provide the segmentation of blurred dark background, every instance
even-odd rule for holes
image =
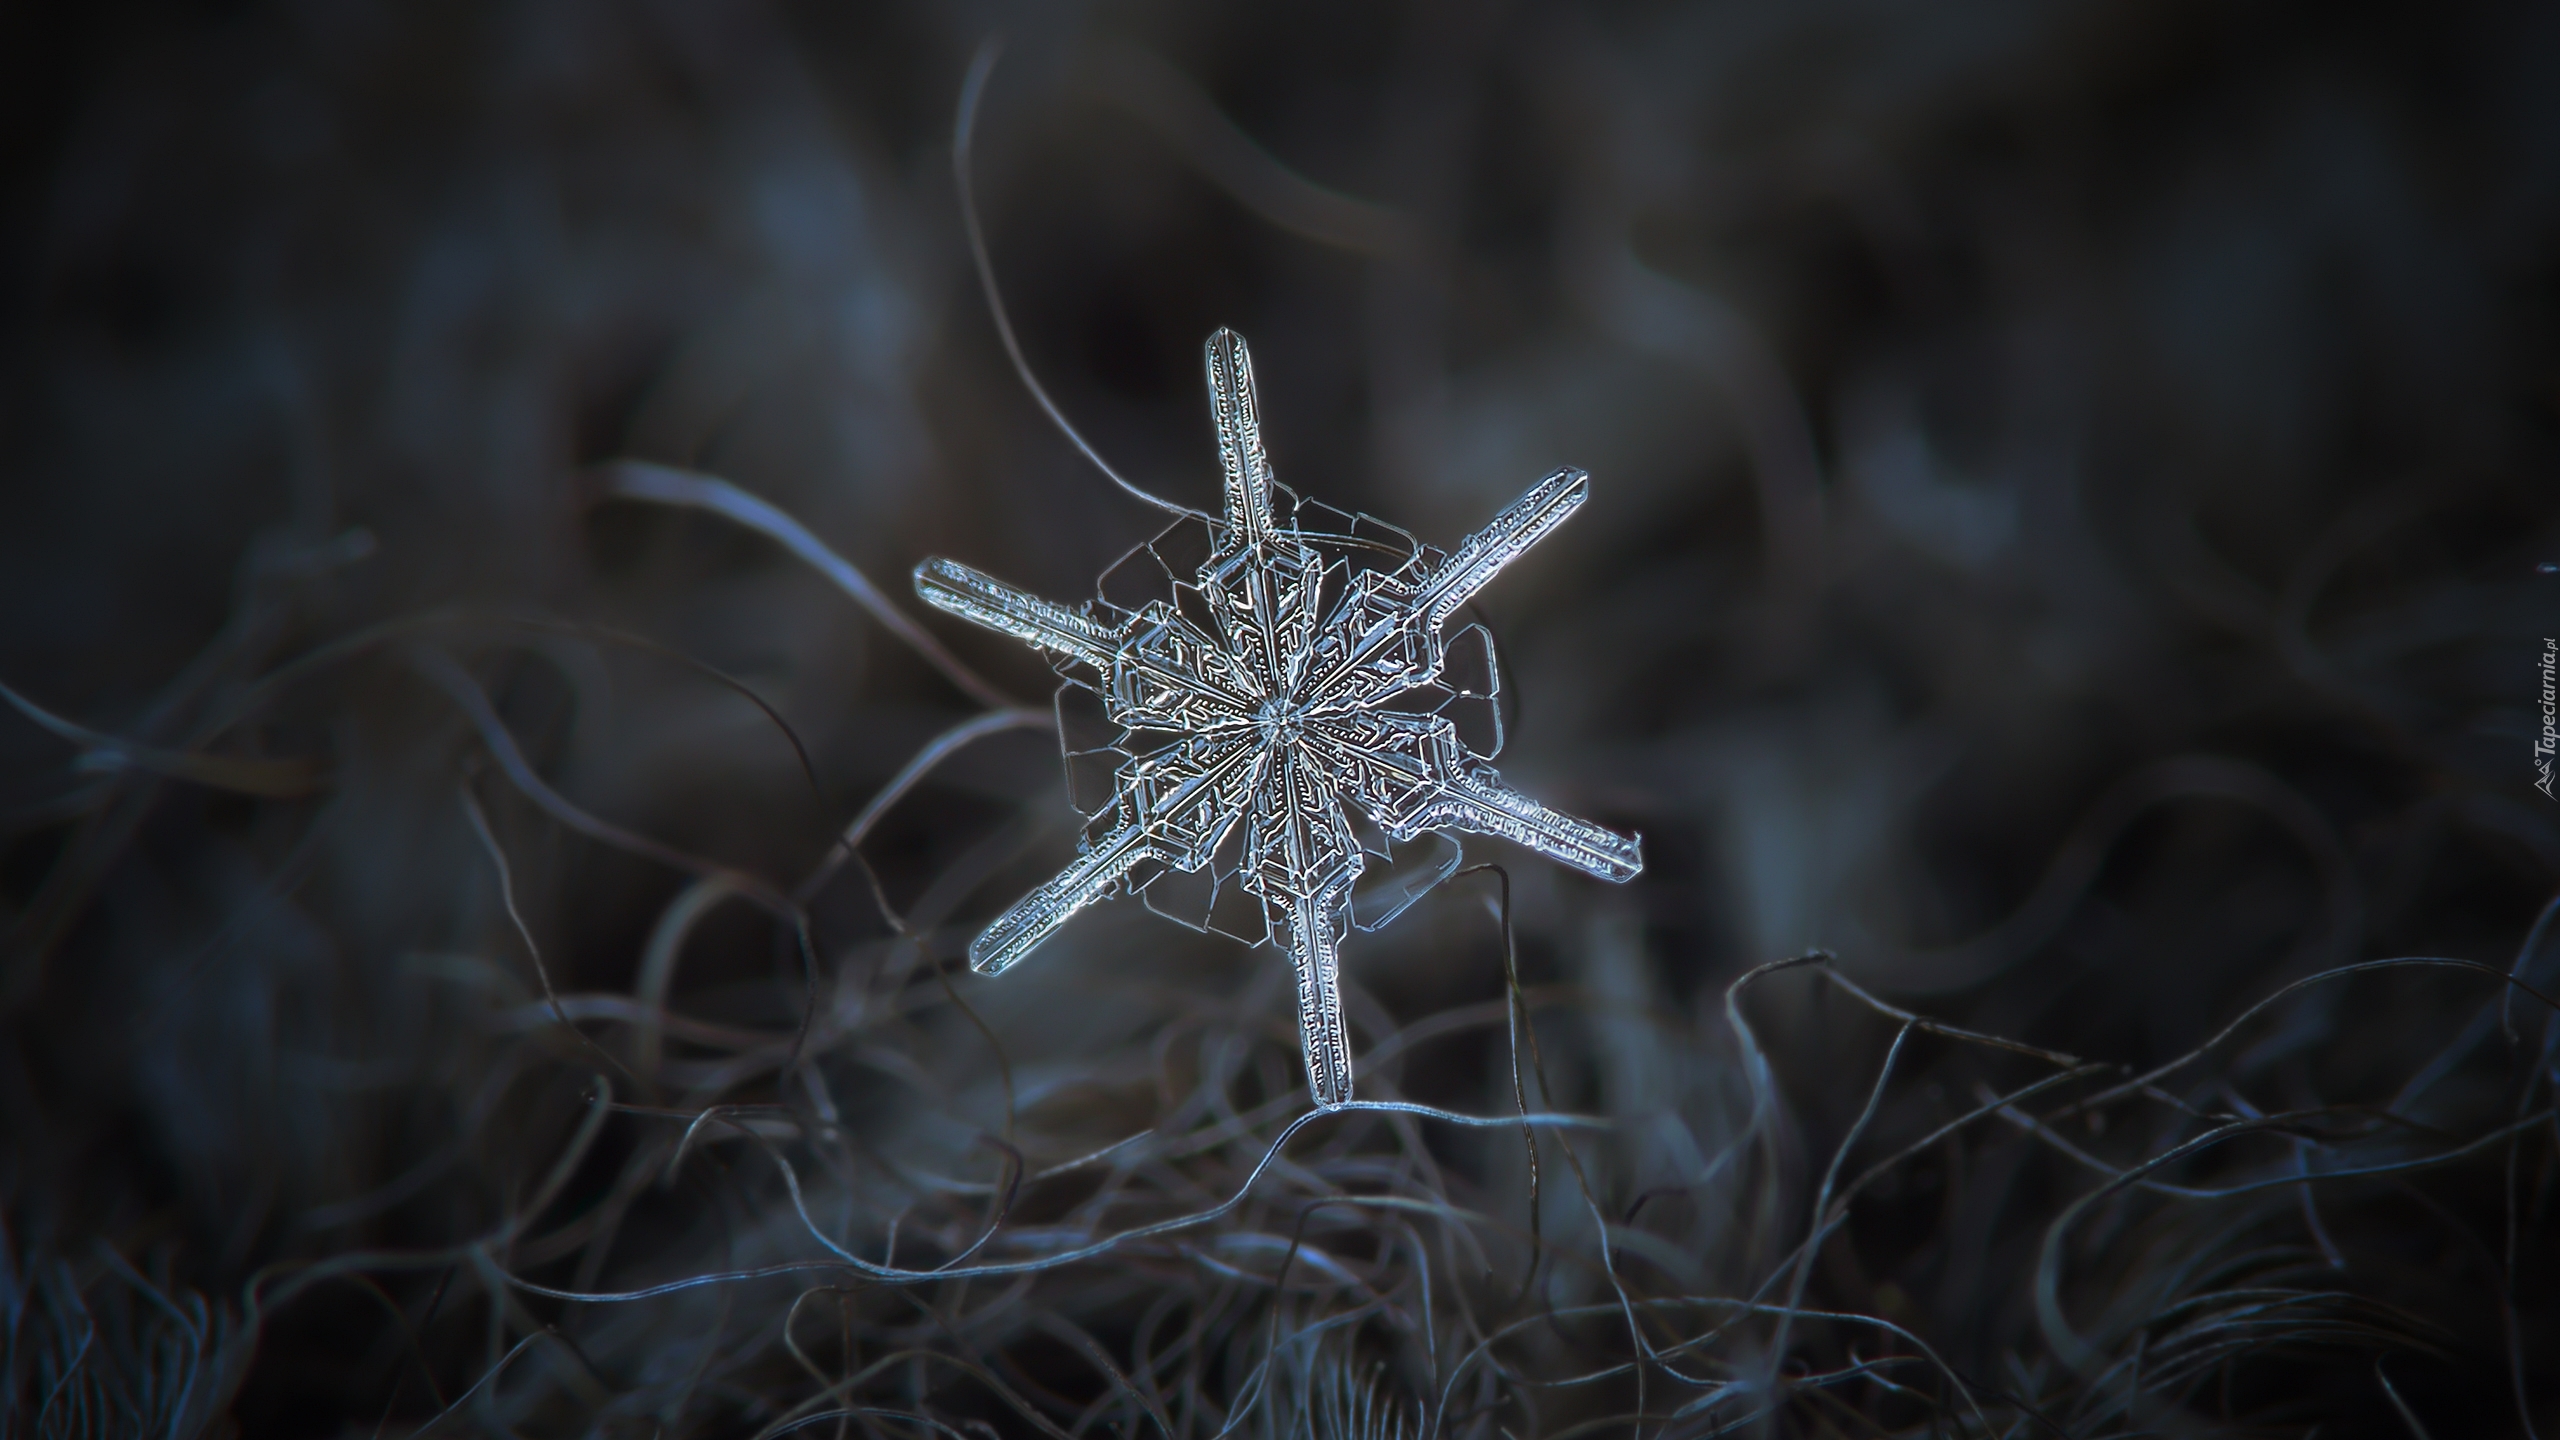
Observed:
[[[1571,1309],[1609,1294],[1592,1215],[1660,1294],[1763,1299],[1892,1030],[1804,973],[1749,995],[1772,1088],[1752,1091],[1724,1006],[1745,969],[1820,945],[1862,986],[1953,1022],[2137,1068],[2172,1058],[2290,982],[2360,960],[2434,955],[2560,982],[2525,937],[2560,876],[2560,808],[2534,789],[2544,635],[2560,634],[2560,210],[2560,6],[1845,0],[1654,5],[326,4],[0,7],[0,682],[78,731],[0,712],[0,1177],[9,1433],[491,1433],[742,1434],[863,1405],[987,1427],[1553,1433],[1638,1414],[1653,1435],[1768,1416],[1787,1432],[2517,1434],[2560,1425],[2549,1031],[2537,1003],[2475,970],[2385,970],[2313,985],[2169,1081],[2137,1124],[1985,1122],[1899,1165],[1811,1269],[1805,1303],[1901,1327],[1717,1333],[1665,1317],[1651,1360]],[[1020,732],[973,745],[894,811],[865,847],[908,938],[849,874],[817,899],[814,989],[782,928],[739,903],[708,911],[659,994],[700,1025],[636,1039],[629,1008],[683,871],[575,833],[510,786],[432,656],[472,677],[546,781],[588,813],[789,887],[873,792],[971,705],[817,576],[716,517],[598,499],[595,466],[630,457],[717,474],[791,512],[908,606],[907,569],[938,553],[1069,600],[1159,521],[1080,460],[1013,375],[971,272],[950,155],[962,73],[1001,34],[975,150],[992,263],[1031,366],[1094,445],[1137,482],[1190,505],[1215,493],[1199,345],[1220,324],[1251,339],[1279,478],[1447,545],[1557,464],[1593,473],[1589,507],[1485,595],[1512,710],[1504,773],[1555,804],[1645,835],[1647,874],[1617,891],[1472,843],[1508,868],[1554,1106],[1612,1117],[1575,1166],[1548,1140],[1534,1251],[1518,1133],[1351,1132],[1266,1187],[1420,1194],[1503,1218],[1492,1262],[1393,1237],[1389,1211],[1325,1212],[1346,1291],[1280,1274],[1297,1199],[1157,1251],[967,1292],[804,1275],[621,1305],[550,1301],[497,1277],[594,1292],[814,1254],[759,1144],[800,1156],[828,1234],[940,1264],[986,1225],[1008,1147],[1033,1172],[1150,1127],[1260,1126],[1249,1154],[1151,1160],[1093,1194],[1025,1189],[1015,1224],[1087,1233],[1211,1203],[1244,1179],[1296,1082],[1282,964],[1116,906],[999,984],[954,966],[973,928],[1070,852],[1048,739]],[[1353,950],[1362,1044],[1447,1016],[1362,1089],[1492,1115],[1514,1106],[1498,934],[1469,880]],[[2232,1201],[2130,1189],[2065,1226],[2075,1351],[2033,1301],[2046,1228],[2103,1176],[2229,1118],[2316,1112],[2162,1179],[2269,1186]],[[1924,1036],[1844,1176],[2031,1075]],[[776,1116],[684,1175],[664,1180],[685,1116],[718,1102]],[[947,644],[1029,703],[1052,682],[1027,652],[934,619]],[[1899,1395],[1854,1366],[1917,1335],[1947,1363]],[[1459,1362],[1511,1304],[1555,1309],[1511,1360]],[[2462,1159],[2324,1189],[2266,1178],[2406,1161],[2490,1136]],[[815,1000],[824,1083],[772,1058]],[[561,996],[624,997],[553,1023],[525,939]]]

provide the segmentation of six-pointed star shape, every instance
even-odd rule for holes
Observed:
[[[1267,933],[1282,939],[1294,963],[1310,1092],[1322,1106],[1350,1099],[1353,1070],[1339,987],[1339,958],[1353,887],[1366,865],[1350,805],[1396,842],[1447,829],[1501,837],[1609,881],[1624,882],[1641,871],[1639,842],[1545,807],[1507,787],[1443,714],[1418,712],[1408,698],[1438,680],[1449,656],[1443,630],[1459,607],[1584,503],[1588,476],[1569,467],[1544,478],[1451,553],[1417,547],[1395,568],[1355,568],[1323,546],[1333,538],[1278,521],[1245,341],[1223,328],[1207,341],[1208,378],[1223,470],[1223,519],[1210,525],[1211,552],[1186,594],[1131,610],[1098,602],[1075,609],[1030,596],[952,560],[928,559],[915,570],[917,592],[933,606],[1047,651],[1071,679],[1089,675],[1110,720],[1130,737],[1109,801],[1088,827],[1076,862],[1002,913],[969,947],[973,968],[990,976],[1008,968],[1140,868],[1200,873],[1241,825],[1240,886],[1261,901]]]

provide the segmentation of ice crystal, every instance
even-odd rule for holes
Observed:
[[[1351,923],[1375,929],[1456,868],[1454,830],[1501,837],[1612,882],[1640,873],[1639,842],[1544,806],[1507,787],[1487,761],[1501,746],[1490,637],[1480,624],[1442,633],[1471,597],[1584,503],[1588,476],[1569,466],[1541,480],[1452,552],[1422,545],[1400,530],[1301,500],[1274,483],[1261,439],[1249,353],[1242,338],[1222,328],[1207,341],[1208,378],[1223,473],[1223,518],[1184,519],[1105,573],[1099,599],[1072,609],[1019,591],[966,566],[937,557],[916,567],[915,586],[929,604],[1047,651],[1066,680],[1057,698],[1072,799],[1090,816],[1076,862],[1002,913],[969,947],[973,968],[991,976],[1014,965],[1087,905],[1126,886],[1160,912],[1254,942],[1278,937],[1293,959],[1310,1091],[1320,1105],[1351,1098],[1352,1066],[1339,986],[1340,947]],[[1394,847],[1427,836],[1438,842],[1420,857]],[[1365,887],[1370,854],[1390,863]]]

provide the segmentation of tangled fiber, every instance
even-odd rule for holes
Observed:
[[[2108,0],[1264,7],[348,2],[20,8],[0,44],[0,685],[0,1435],[1661,1436],[2546,1435],[2560,1433],[2560,808],[2536,786],[2559,609],[2560,8]],[[1281,479],[1444,545],[1558,464],[1592,472],[1592,503],[1482,602],[1503,661],[1506,776],[1646,841],[1647,873],[1621,890],[1471,840],[1462,872],[1346,953],[1361,1102],[1310,1110],[1284,963],[1115,902],[997,981],[966,970],[976,926],[1072,853],[1046,672],[1016,646],[926,617],[902,579],[928,553],[1070,597],[1164,521],[1125,489],[1206,505],[1217,474],[1195,357],[1219,324],[1250,336]],[[954,177],[955,109],[977,60],[971,170]]]

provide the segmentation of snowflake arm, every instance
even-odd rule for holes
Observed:
[[[1497,772],[1468,752],[1448,719],[1395,712],[1372,711],[1325,719],[1314,726],[1340,789],[1399,841],[1428,830],[1446,828],[1502,838],[1607,881],[1623,883],[1641,872],[1642,864],[1639,842],[1543,805],[1504,784]]]
[[[920,596],[938,608],[1110,677],[1117,709],[1132,721],[1153,728],[1180,730],[1210,727],[1248,701],[1236,685],[1209,683],[1229,671],[1213,644],[1178,615],[1147,613],[1135,625],[1115,630],[1074,609],[1027,594],[957,562],[936,558],[920,563],[913,576]],[[1207,699],[1213,712],[1205,716],[1192,713],[1186,701]]]
[[[1311,1093],[1319,1104],[1338,1104],[1351,1098],[1351,1056],[1340,987],[1340,955],[1351,888],[1364,868],[1363,852],[1326,767],[1300,746],[1275,757],[1278,770],[1258,791],[1246,848],[1243,888],[1264,898],[1271,933],[1285,938],[1296,974],[1301,1035]]]
[[[972,942],[968,953],[974,970],[997,975],[1029,953],[1080,910],[1107,895],[1138,865],[1152,861],[1188,872],[1199,870],[1251,803],[1255,775],[1264,760],[1245,733],[1204,736],[1124,771],[1105,834],[1083,844],[1078,861],[1007,909]]]
[[[1578,509],[1588,496],[1588,474],[1566,466],[1533,486],[1416,583],[1374,569],[1359,576],[1325,628],[1325,636],[1312,660],[1322,710],[1341,711],[1367,706],[1436,675],[1446,661],[1442,631],[1450,618],[1506,566]]]
[[[1564,467],[1542,480],[1502,510],[1486,528],[1465,540],[1424,586],[1416,600],[1423,629],[1435,636],[1457,610],[1474,597],[1504,568],[1555,529],[1588,501],[1588,474],[1576,467]]]
[[[1084,613],[1022,592],[958,562],[937,558],[921,562],[913,576],[919,595],[938,609],[1016,638],[1039,649],[1108,672],[1119,647],[1119,639]]]
[[[1208,375],[1222,470],[1222,511],[1232,543],[1241,548],[1266,540],[1277,526],[1271,503],[1272,472],[1261,440],[1257,399],[1248,347],[1241,336],[1222,328],[1206,344]]]
[[[1293,962],[1310,1092],[1321,1106],[1349,1100],[1353,1070],[1339,975],[1354,886],[1367,868],[1354,809],[1396,843],[1447,830],[1497,836],[1606,880],[1624,882],[1642,870],[1640,842],[1546,807],[1508,787],[1440,710],[1467,689],[1443,678],[1451,643],[1442,633],[1459,608],[1588,499],[1588,476],[1569,466],[1544,478],[1451,553],[1356,533],[1377,523],[1335,513],[1354,534],[1308,525],[1312,503],[1294,498],[1284,519],[1262,440],[1249,351],[1241,337],[1222,329],[1207,342],[1207,374],[1222,469],[1222,517],[1179,522],[1159,542],[1205,522],[1206,556],[1185,582],[1152,543],[1144,548],[1171,586],[1156,599],[1059,606],[949,560],[927,560],[914,572],[919,595],[939,609],[1016,638],[1095,678],[1060,691],[1090,692],[1117,739],[1069,755],[1119,754],[1110,799],[1093,812],[1076,862],[1006,910],[969,946],[973,968],[994,975],[1022,959],[1085,907],[1121,889],[1149,890],[1165,872],[1206,873],[1210,903],[1227,881],[1259,902],[1263,934],[1285,945]]]

